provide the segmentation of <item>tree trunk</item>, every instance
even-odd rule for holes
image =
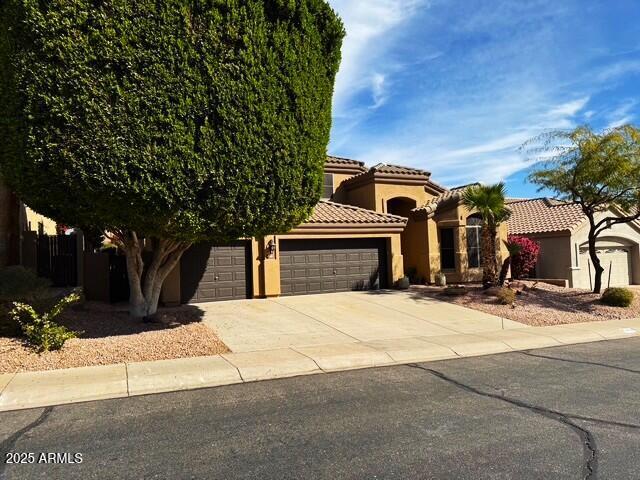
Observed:
[[[176,265],[184,252],[190,245],[190,243],[173,241],[164,239],[154,239],[150,241],[152,247],[151,251],[152,257],[151,262],[145,267],[143,256],[144,243],[138,238],[135,232],[124,232],[116,236],[117,242],[125,251],[130,291],[130,313],[132,317],[146,319],[153,316],[157,310],[163,282]]]
[[[593,293],[600,293],[602,286],[602,275],[604,270],[598,257],[596,251],[596,242],[597,238],[595,232],[595,228],[592,221],[592,226],[590,229],[588,237],[588,244],[589,254],[594,267],[594,276]]]
[[[482,279],[483,287],[488,288],[495,285],[497,282],[497,265],[495,253],[495,236],[492,236],[492,230],[490,226],[485,223],[481,229],[481,254],[483,265],[483,277]]]

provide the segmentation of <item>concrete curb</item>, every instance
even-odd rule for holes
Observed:
[[[7,411],[106,399],[193,389],[296,376],[392,365],[467,357],[640,336],[640,319],[607,321],[544,327],[527,327],[474,334],[467,334],[401,338],[375,341],[298,347],[166,360],[0,375],[0,411]]]

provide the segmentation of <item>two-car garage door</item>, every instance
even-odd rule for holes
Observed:
[[[386,240],[379,238],[358,239],[329,239],[279,240],[281,295],[296,295],[387,288]],[[180,271],[181,303],[195,303],[252,298],[252,265],[250,242],[242,241],[227,245],[198,244],[183,254]]]
[[[350,239],[280,240],[280,271],[282,295],[298,295],[372,289],[387,287],[386,244],[385,239],[370,238]]]

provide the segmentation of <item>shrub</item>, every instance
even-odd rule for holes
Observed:
[[[76,333],[67,329],[67,328],[52,321],[59,316],[66,307],[73,303],[77,302],[80,298],[78,294],[74,293],[65,297],[55,304],[53,308],[48,312],[43,314],[38,314],[32,306],[28,304],[16,302],[10,313],[14,320],[19,323],[30,345],[39,352],[61,349],[68,339],[76,337]]]
[[[50,280],[39,277],[32,271],[21,266],[13,266],[0,269],[0,302],[26,301],[35,299],[43,295],[50,284]]]
[[[497,294],[497,298],[502,305],[513,305],[515,301],[516,297],[516,291],[509,288],[502,288]]]
[[[601,298],[602,303],[610,306],[621,307],[629,307],[634,299],[634,293],[630,290],[626,288],[616,287],[612,287],[606,289],[602,295]]]
[[[507,247],[511,255],[511,268],[512,278],[517,279],[527,276],[533,269],[537,261],[540,250],[540,244],[526,237],[510,235],[507,241]]]

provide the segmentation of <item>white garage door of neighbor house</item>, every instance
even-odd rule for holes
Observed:
[[[602,266],[605,270],[602,279],[604,288],[609,285],[609,275],[610,277],[610,286],[625,286],[631,284],[631,270],[630,265],[631,261],[629,248],[619,247],[612,247],[610,248],[598,248],[597,253]],[[581,279],[583,285],[589,286],[589,272],[586,267],[588,266],[591,271],[591,277],[593,280],[594,272],[593,266],[590,261],[590,257],[586,249],[581,249],[581,253],[580,264],[585,277]]]

